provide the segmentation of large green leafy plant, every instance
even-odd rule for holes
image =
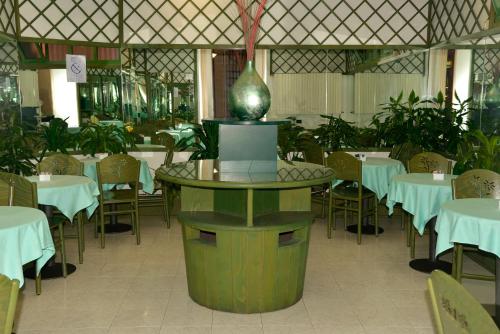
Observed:
[[[278,130],[278,138],[277,138],[279,149],[278,154],[281,160],[289,160],[291,161],[302,160],[300,152],[301,152],[305,145],[311,138],[310,133],[303,128],[303,127],[296,124],[296,118],[292,117],[289,117],[290,122],[283,124],[279,125]]]
[[[55,118],[50,121],[48,126],[41,126],[39,130],[40,132],[40,137],[43,142],[42,144],[43,146],[42,157],[46,151],[51,152],[57,152],[59,151],[66,154],[68,153],[67,149],[71,147],[75,149],[76,143],[76,135],[68,132],[68,125],[65,120],[59,118]]]
[[[130,140],[125,132],[124,128],[118,127],[114,125],[103,125],[91,123],[84,126],[80,132],[79,141],[79,147],[83,154],[88,154],[94,157],[96,153],[106,153],[110,154],[123,153],[127,153],[126,147],[128,142],[130,145]]]
[[[330,150],[337,150],[341,148],[355,148],[358,146],[357,137],[357,129],[352,124],[354,123],[343,120],[340,115],[338,118],[332,115],[319,115],[323,118],[327,119],[329,123],[322,124],[311,132],[316,137],[316,141],[324,148]]]
[[[219,133],[218,124],[210,123],[205,123],[202,125],[195,125],[191,128],[193,132],[193,136],[186,138],[181,139],[176,145],[177,149],[182,151],[191,148],[194,150],[189,159],[189,160],[212,159],[217,159],[219,155]],[[193,137],[196,139],[192,142]]]
[[[464,139],[458,146],[456,161],[457,161],[454,167],[454,174],[461,174],[468,170],[477,168],[484,169],[488,169],[500,173],[500,136],[495,135],[487,136],[480,130],[474,130],[465,135]]]

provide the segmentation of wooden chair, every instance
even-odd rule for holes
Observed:
[[[167,228],[170,228],[171,224],[170,220],[171,198],[171,185],[159,180],[155,176],[154,183],[155,186],[153,194],[149,195],[148,194],[139,196],[140,206],[144,207],[161,206],[164,219]],[[160,167],[168,166],[172,163],[175,146],[175,140],[169,133],[159,133],[152,137],[152,143],[159,145],[164,145],[166,151],[164,161]]]
[[[431,274],[427,281],[431,299],[436,328],[438,334],[457,333],[463,333],[488,334],[499,333],[499,329],[495,324],[492,318],[482,306],[462,285],[457,282],[450,276],[439,270],[435,270]]]
[[[11,185],[10,182],[7,182],[3,180],[0,180],[0,206],[8,206],[12,205],[11,189]]]
[[[101,248],[105,248],[105,238],[104,221],[106,216],[126,214],[130,214],[132,226],[132,233],[136,235],[137,244],[140,244],[140,226],[138,206],[138,198],[140,161],[126,154],[116,154],[107,157],[96,163],[99,191],[100,189],[99,202]],[[116,185],[124,185],[129,185],[131,189],[116,189]],[[112,190],[105,190],[104,185],[113,185]],[[109,204],[109,211],[104,210]],[[125,208],[120,208],[125,205],[129,207]]]
[[[332,189],[330,184],[329,209],[327,237],[331,239],[332,222],[334,230],[336,225],[335,220],[335,209],[344,209],[344,221],[345,229],[347,226],[347,212],[357,212],[357,243],[361,244],[362,228],[362,221],[364,217],[374,215],[375,221],[375,229],[377,237],[378,231],[377,200],[375,194],[362,186],[362,162],[349,154],[344,152],[332,152],[326,160],[326,166],[332,168],[337,178],[346,181],[357,182],[357,187],[340,185]],[[353,207],[351,205],[352,201],[357,204]],[[337,200],[341,200],[342,204],[337,204]],[[364,208],[364,201],[367,207]],[[371,201],[372,205],[368,205]]]
[[[451,167],[452,165],[450,160],[439,154],[431,152],[423,152],[415,155],[408,161],[407,171],[410,173],[431,173],[435,171],[439,170],[446,174],[451,174],[452,170]]]
[[[0,274],[0,330],[1,330],[0,334],[11,334],[13,329],[13,325],[16,308],[17,301],[19,289],[19,281],[16,279],[9,279],[7,276]]]
[[[36,166],[38,174],[43,173],[49,173],[53,175],[68,175],[83,176],[84,166],[82,162],[70,155],[58,153],[56,153],[45,158]],[[83,264],[83,252],[85,248],[84,235],[84,216],[81,210],[77,213],[76,220],[76,224],[77,228],[76,235],[69,235],[65,234],[65,239],[72,239],[76,238],[78,242],[79,263]],[[57,212],[60,221],[63,225],[66,220],[64,216],[58,212]]]
[[[408,161],[407,170],[410,173],[431,173],[435,171],[439,170],[446,174],[452,174],[452,165],[450,160],[439,154],[431,152],[423,152],[415,155]],[[411,221],[412,218],[408,219],[407,238],[410,242],[410,254],[411,258],[415,258],[415,243],[416,231]]]
[[[11,185],[11,195],[10,204],[13,206],[18,206],[29,207],[38,209],[37,187],[36,183],[32,183],[23,177],[15,174],[0,172],[0,180]],[[59,248],[63,266],[63,274],[65,278],[67,274],[66,267],[66,258],[63,232],[61,227],[59,230],[59,239],[55,240],[54,245]],[[38,274],[35,280],[36,290],[36,294],[41,294],[41,276]]]
[[[397,145],[396,145],[392,148],[388,158],[390,158],[401,161],[404,167],[408,169],[408,163],[411,158],[417,154],[421,153],[422,152],[422,148],[409,142],[401,144]]]
[[[303,157],[305,162],[317,164],[321,165],[325,165],[325,153],[322,147],[311,139],[307,140],[301,145]],[[321,194],[322,212],[322,219],[325,215],[326,191],[329,187],[328,188],[328,184],[317,187],[312,187],[312,195]]]
[[[465,172],[457,178],[452,180],[452,190],[454,199],[471,198],[489,198],[500,199],[500,174],[494,172],[489,170],[481,169],[476,169]],[[488,253],[478,251],[477,248],[469,247],[464,252],[464,245],[459,243],[454,243],[452,275],[459,283],[463,278],[494,281],[496,276],[486,275],[482,275],[463,272],[463,257],[464,253],[468,252],[475,257],[479,257],[487,261],[491,259],[494,267],[495,256]]]

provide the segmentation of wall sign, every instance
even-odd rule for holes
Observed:
[[[76,55],[66,54],[66,64],[67,80],[68,82],[85,83],[87,82],[86,77],[86,57],[82,55]]]

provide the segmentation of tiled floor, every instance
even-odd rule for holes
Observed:
[[[426,275],[408,268],[409,252],[405,245],[405,234],[400,229],[397,219],[393,221],[382,219],[381,224],[387,231],[378,237],[364,236],[361,247],[357,245],[353,234],[338,229],[330,240],[325,237],[325,222],[318,218],[313,225],[309,251],[304,296],[297,304],[284,310],[269,313],[244,315],[213,311],[194,303],[188,296],[180,226],[175,221],[171,230],[165,229],[160,215],[142,214],[142,243],[138,247],[132,234],[107,235],[106,249],[101,249],[88,226],[84,264],[77,266],[77,271],[67,278],[43,281],[41,296],[35,296],[33,280],[27,280],[25,289],[20,294],[16,324],[16,333],[100,334],[105,333],[119,334],[222,333],[281,333],[285,334],[314,333],[385,333],[434,333],[426,288]],[[493,304],[493,283],[469,281],[465,284],[482,303]],[[77,263],[76,240],[68,240],[67,245],[70,262]],[[426,237],[417,240],[417,257],[425,257],[427,249]]]

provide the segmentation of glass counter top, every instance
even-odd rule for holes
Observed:
[[[277,188],[291,188],[308,187],[330,182],[334,179],[334,173],[332,169],[319,165],[302,162],[297,162],[279,161],[275,162],[265,161],[230,161],[208,160],[198,160],[173,164],[168,167],[162,167],[156,171],[156,175],[159,179],[177,184],[211,188],[252,188],[256,189]]]

